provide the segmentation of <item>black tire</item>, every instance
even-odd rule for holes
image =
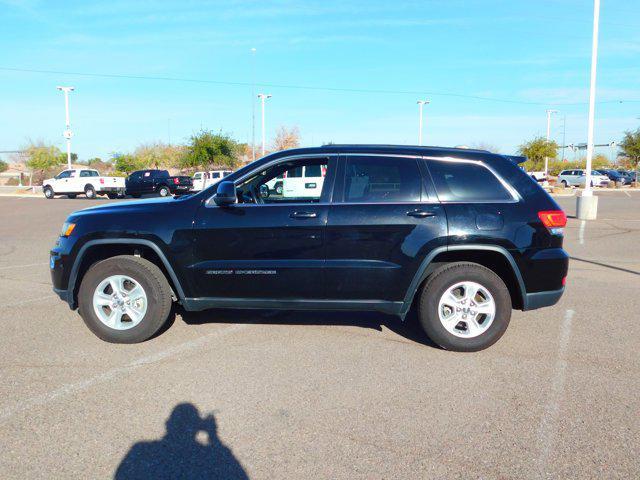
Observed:
[[[566,180],[562,180],[561,183],[565,189],[566,188],[568,187],[568,184]]]
[[[471,352],[486,349],[500,339],[506,330],[510,320],[512,308],[510,293],[501,278],[491,270],[481,265],[468,262],[454,262],[439,268],[429,277],[420,294],[419,303],[419,319],[422,326],[429,338],[444,349],[465,352]],[[495,303],[496,311],[493,321],[485,331],[477,336],[469,338],[458,337],[448,331],[440,320],[438,309],[440,299],[447,289],[459,282],[470,281],[480,284],[489,291]]]
[[[158,194],[162,197],[166,197],[170,195],[170,191],[168,187],[163,185],[158,188]]]
[[[113,200],[119,197],[118,196],[116,193],[107,193],[108,200],[109,199]]]
[[[112,343],[138,343],[147,340],[159,331],[166,322],[171,310],[172,303],[170,286],[162,271],[154,264],[144,259],[128,255],[121,255],[97,262],[91,266],[83,278],[78,295],[79,312],[88,328],[97,336],[103,340]],[[147,296],[147,311],[138,325],[127,330],[118,330],[111,328],[100,321],[93,308],[93,296],[96,289],[103,280],[112,275],[127,275],[139,282]]]
[[[67,197],[70,199],[75,199],[77,196],[77,194],[67,194]]]
[[[87,198],[90,199],[95,199],[96,197],[96,193],[95,189],[92,185],[89,185],[85,186],[84,192]]]
[[[53,199],[55,195],[53,189],[49,186],[45,186],[43,189],[43,193],[46,199]]]
[[[281,195],[283,194],[283,184],[282,182],[275,184],[275,188],[276,194]]]

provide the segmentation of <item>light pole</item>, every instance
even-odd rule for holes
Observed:
[[[57,86],[56,88],[64,93],[65,102],[65,106],[66,128],[62,135],[67,139],[67,157],[68,169],[71,169],[71,142],[72,132],[70,128],[69,100],[69,92],[74,91],[76,88],[69,86]]]
[[[422,145],[423,123],[423,106],[430,103],[430,101],[426,100],[418,100],[417,103],[419,106],[419,126],[418,145]]]
[[[593,196],[593,192],[591,186],[591,174],[593,151],[594,118],[595,114],[596,79],[597,63],[598,37],[599,22],[600,0],[594,0],[593,30],[591,68],[590,77],[589,112],[588,121],[587,151],[586,166],[585,187],[581,195],[577,199],[577,217],[580,219],[595,219],[597,215],[597,197]]]
[[[252,85],[251,89],[252,105],[251,104],[252,112],[252,161],[255,161],[255,58],[256,48],[251,48],[252,56],[251,66],[251,70],[252,80],[251,78]]]
[[[549,142],[550,138],[550,125],[551,115],[559,112],[556,110],[548,110],[550,109],[546,110],[547,118],[547,122],[546,139],[547,143]],[[548,179],[548,157],[545,157],[545,178]]]
[[[261,106],[262,128],[262,156],[266,155],[265,154],[265,142],[266,144],[265,135],[265,100],[272,97],[272,95],[270,94],[265,94],[261,93],[257,95],[259,96],[257,97],[261,99]]]

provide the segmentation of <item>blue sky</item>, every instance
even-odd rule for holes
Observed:
[[[201,127],[230,133],[242,142],[251,139],[251,48],[255,48],[256,90],[273,94],[267,109],[267,135],[270,139],[279,125],[299,126],[304,146],[331,141],[338,143],[417,143],[418,98],[428,98],[432,103],[426,107],[424,143],[433,145],[492,144],[504,153],[512,153],[523,140],[546,133],[546,107],[561,110],[553,121],[552,136],[561,143],[565,114],[567,143],[585,142],[593,7],[591,0],[485,1],[466,0],[418,1],[264,1],[230,0],[218,2],[188,1],[74,1],[0,0],[0,119],[0,150],[17,149],[30,138],[54,142],[63,148],[63,98],[54,86],[67,83],[77,87],[71,99],[74,150],[83,158],[129,151],[139,144],[156,140],[182,142]],[[636,0],[602,1],[595,143],[620,139],[623,131],[640,126],[640,5]],[[210,83],[15,71],[11,69],[205,80]],[[256,139],[259,143],[259,109],[257,113]]]

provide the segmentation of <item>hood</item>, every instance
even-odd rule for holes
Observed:
[[[184,201],[186,198],[163,197],[165,198],[155,198],[118,202],[105,202],[104,204],[98,205],[73,212],[70,216],[76,217],[80,216],[103,213],[117,213],[120,211],[124,214],[128,211],[142,207],[147,208],[155,206],[162,207],[160,206],[176,202]]]

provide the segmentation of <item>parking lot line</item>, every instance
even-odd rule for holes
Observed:
[[[575,314],[575,310],[567,309],[561,327],[560,337],[558,347],[558,352],[550,389],[548,397],[549,400],[545,408],[538,431],[538,438],[540,446],[540,454],[538,458],[539,473],[544,475],[549,461],[549,457],[555,442],[556,430],[556,422],[560,408],[560,403],[563,397],[563,393],[567,366],[567,353],[571,330],[572,320]]]
[[[39,406],[45,405],[60,398],[83,391],[95,385],[119,378],[124,374],[128,374],[142,367],[199,347],[211,340],[225,336],[247,328],[250,324],[235,324],[223,328],[204,336],[177,345],[156,353],[139,358],[123,366],[117,367],[78,382],[64,385],[46,393],[22,400],[13,406],[0,410],[0,421],[6,420],[18,413]]]
[[[586,224],[586,220],[582,220],[579,229],[579,241],[580,245],[583,245],[584,243],[584,232]]]
[[[58,298],[58,296],[54,294],[52,295],[47,295],[47,296],[30,299],[25,300],[17,302],[11,303],[0,304],[0,308],[6,308],[18,306],[43,300],[46,300],[54,298]]]
[[[16,268],[24,268],[37,266],[41,266],[48,265],[48,263],[47,262],[43,262],[41,263],[36,263],[20,265],[16,265],[4,266],[0,267],[0,271],[1,270]]]

